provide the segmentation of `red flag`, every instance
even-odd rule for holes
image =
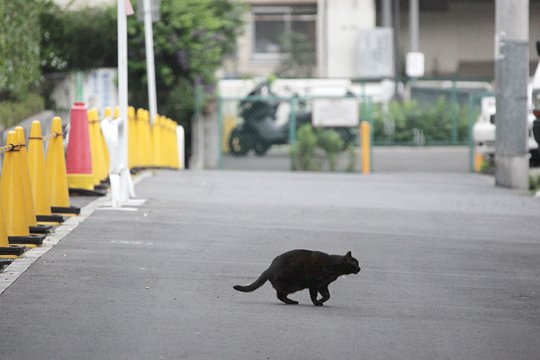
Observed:
[[[130,0],[125,0],[125,10],[126,16],[129,16],[134,14],[134,11]]]

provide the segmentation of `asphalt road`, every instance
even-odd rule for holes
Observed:
[[[469,148],[465,146],[435,146],[431,147],[377,146],[373,148],[372,163],[372,171],[376,173],[406,172],[469,173]],[[252,152],[245,156],[223,155],[221,167],[227,170],[238,170],[285,171],[290,171],[291,163],[288,146],[273,146],[265,156],[257,156]],[[349,152],[344,152],[338,158],[337,170],[343,171],[347,168],[349,160]],[[354,158],[354,168],[356,172],[360,172],[360,153],[357,149]]]
[[[524,193],[494,187],[491,177],[463,174],[382,174],[368,175],[265,172],[161,171],[137,184],[138,195],[149,200],[136,212],[96,210],[0,295],[0,360],[50,359],[105,360],[113,359],[455,359],[538,359],[540,344],[540,200]],[[297,247],[342,254],[349,250],[360,260],[361,273],[336,280],[329,288],[332,296],[323,308],[311,305],[307,291],[291,295],[300,305],[282,305],[269,284],[250,294],[235,292],[232,285],[252,282],[277,254]]]

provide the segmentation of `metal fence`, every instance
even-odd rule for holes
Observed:
[[[470,135],[470,124],[469,97],[485,93],[488,83],[445,81],[432,81],[410,86],[408,100],[395,101],[385,104],[380,104],[375,107],[374,120],[374,144],[388,146],[396,145],[415,146],[460,145],[468,145]]]
[[[353,96],[281,97],[267,94],[265,95],[250,95],[242,98],[226,97],[218,97],[218,114],[220,134],[218,166],[223,169],[254,170],[298,170],[359,172],[362,168],[359,134],[359,125],[361,121],[372,122],[372,104],[368,97],[358,98]],[[336,119],[324,118],[326,126],[314,125],[314,121],[321,121],[321,103],[327,101],[326,106],[336,103],[336,109],[346,100],[352,100],[355,107],[349,114],[336,114]],[[352,117],[355,122],[340,123],[343,117]],[[319,119],[314,119],[314,107],[318,109],[315,115]],[[337,121],[328,127],[328,121]]]
[[[373,147],[404,146],[422,147],[427,146],[464,146],[469,148],[469,170],[474,170],[474,145],[472,130],[480,112],[481,99],[492,94],[490,82],[470,82],[446,80],[432,80],[407,85],[404,98],[393,101],[374,101],[371,96],[355,96],[351,94],[343,96],[275,96],[272,92],[254,91],[244,97],[218,96],[219,144],[218,167],[222,169],[255,170],[310,170],[359,172],[362,168],[362,155],[360,146],[359,125],[363,120],[370,124],[370,143],[369,160],[373,168]],[[357,120],[355,125],[318,127],[314,115],[318,100],[337,101],[353,98],[357,101]]]

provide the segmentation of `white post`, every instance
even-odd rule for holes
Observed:
[[[176,129],[177,133],[177,144],[178,148],[179,166],[180,170],[185,168],[185,156],[184,152],[185,136],[184,128],[180,125],[178,125]]]
[[[128,64],[127,47],[127,31],[126,2],[125,0],[117,0],[117,21],[118,53],[118,85],[120,118],[126,120],[124,126],[119,127],[119,149],[122,162],[127,166],[127,162],[128,120],[128,114],[127,110],[128,106],[128,77],[127,68]]]
[[[148,85],[148,95],[149,101],[150,121],[153,123],[157,110],[156,88],[155,81],[155,73],[153,41],[152,16],[151,5],[151,0],[143,0],[145,39],[146,58]]]

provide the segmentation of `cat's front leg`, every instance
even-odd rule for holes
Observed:
[[[313,287],[311,287],[310,289],[309,287],[310,296],[312,301],[315,306],[322,306],[323,304],[323,302],[316,299],[319,291],[317,288]]]
[[[330,297],[330,293],[328,288],[327,286],[320,289],[319,288],[319,292],[322,296],[322,297],[319,301],[322,303],[326,302]]]

